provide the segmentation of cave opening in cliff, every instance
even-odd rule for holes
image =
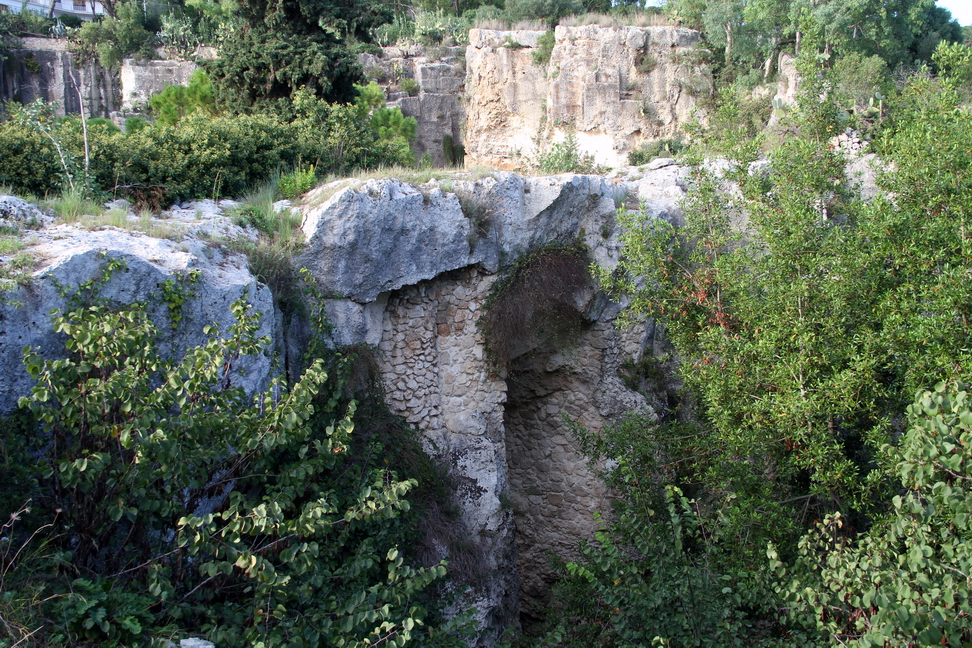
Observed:
[[[504,423],[508,473],[509,503],[514,512],[518,571],[520,580],[520,623],[526,635],[540,631],[549,604],[551,588],[557,577],[556,558],[576,558],[578,540],[592,536],[596,524],[594,513],[607,507],[604,489],[587,465],[570,432],[571,424],[598,424],[601,418],[594,403],[602,369],[604,326],[594,323],[589,317],[596,295],[583,249],[578,246],[550,246],[523,258],[495,292],[484,319],[490,354],[507,369],[507,390]]]

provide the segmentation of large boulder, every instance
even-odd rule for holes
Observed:
[[[97,288],[98,297],[119,305],[143,302],[158,332],[157,347],[164,357],[180,359],[186,350],[206,342],[203,326],[215,324],[220,334],[227,335],[234,320],[230,305],[244,297],[260,315],[259,337],[274,335],[273,301],[269,289],[251,276],[244,258],[190,239],[182,242],[153,238],[139,233],[113,229],[90,231],[62,225],[35,232],[25,251],[34,257],[36,264],[30,282],[0,292],[0,414],[14,410],[20,397],[29,394],[32,382],[23,365],[22,351],[28,346],[48,357],[65,356],[64,335],[53,332],[51,314],[70,308],[79,285],[104,275],[107,259],[118,259],[125,264]],[[231,383],[253,394],[267,387],[272,371],[271,345],[261,355],[239,359],[231,376]],[[173,311],[173,291],[178,291],[188,299]]]
[[[356,189],[346,188],[321,205],[305,210],[302,228],[308,242],[299,262],[321,280],[326,291],[362,304],[374,301],[379,294],[430,279],[444,272],[470,264],[470,225],[455,194],[447,194],[435,186],[423,191],[397,180],[371,180]]]

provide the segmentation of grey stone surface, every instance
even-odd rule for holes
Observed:
[[[90,116],[106,117],[119,108],[117,99],[120,95],[120,86],[117,74],[100,67],[94,60],[79,66],[73,53],[68,50],[65,41],[56,41],[52,39],[24,38],[22,44],[23,48],[11,50],[0,61],[0,99],[28,103],[37,99],[55,103],[56,115],[80,114],[82,98],[86,114]],[[80,85],[80,97],[77,89]]]
[[[849,182],[850,186],[854,187],[861,197],[867,200],[875,198],[881,191],[877,183],[879,173],[889,170],[875,154],[865,154],[860,156],[856,156],[849,160],[845,170],[845,175]]]
[[[188,638],[180,641],[179,648],[215,648],[215,644],[209,641],[198,638]]]
[[[154,60],[142,61],[124,58],[120,72],[122,111],[145,110],[152,95],[159,93],[169,86],[177,84],[188,85],[189,79],[198,67],[194,62],[188,61]]]
[[[15,233],[27,228],[38,228],[52,221],[51,216],[40,209],[35,205],[15,196],[5,195],[0,195],[0,228],[9,233]]]
[[[56,285],[72,287],[101,275],[107,257],[124,260],[125,269],[114,274],[100,290],[100,296],[118,305],[144,301],[158,332],[158,348],[164,357],[181,358],[186,350],[205,342],[204,326],[214,324],[224,336],[233,322],[230,305],[244,295],[261,315],[259,335],[274,336],[273,302],[269,289],[257,282],[247,269],[245,257],[228,254],[193,240],[178,243],[115,229],[88,231],[62,225],[39,231],[25,250],[34,256],[37,269],[29,286],[19,286],[0,295],[0,412],[8,412],[15,408],[19,397],[28,394],[32,383],[23,366],[22,351],[28,345],[48,357],[64,356],[64,336],[53,331],[50,312],[55,309],[63,311],[67,304]],[[253,394],[264,388],[270,377],[273,365],[269,347],[265,354],[239,360],[231,377],[231,383]],[[194,270],[199,270],[199,277],[192,289],[196,295],[182,306],[182,321],[174,328],[161,292],[162,283]]]
[[[324,289],[334,295],[363,303],[374,301],[381,293],[432,278],[446,271],[465,266],[470,262],[470,223],[463,215],[459,201],[454,194],[446,194],[436,187],[422,190],[395,180],[371,180],[357,189],[344,189],[320,206],[305,210],[302,228],[307,239],[305,251],[299,259],[322,283]]]

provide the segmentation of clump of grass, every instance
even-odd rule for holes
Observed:
[[[559,24],[563,26],[577,26],[596,25],[606,28],[611,28],[629,26],[645,27],[654,26],[671,26],[676,24],[662,13],[647,11],[633,11],[631,12],[619,12],[608,14],[593,12],[565,17],[560,19]]]
[[[314,188],[317,184],[317,178],[314,165],[312,165],[307,168],[299,168],[290,173],[282,175],[278,182],[279,189],[284,198],[291,199],[296,199]]]
[[[483,238],[488,235],[495,219],[495,214],[487,203],[479,199],[474,192],[461,190],[456,192],[464,216],[469,220],[472,227],[472,236],[477,239]]]
[[[4,236],[0,238],[0,256],[9,256],[18,252],[24,248],[26,244],[22,239],[16,236]]]
[[[538,20],[522,20],[513,22],[508,19],[501,16],[491,16],[477,19],[474,24],[474,28],[480,29],[500,31],[546,31],[549,27],[545,22]]]
[[[241,226],[250,226],[266,237],[280,237],[291,238],[294,228],[292,224],[293,218],[289,210],[278,211],[273,207],[279,196],[278,190],[279,180],[275,178],[262,184],[245,196],[240,207],[235,210],[233,214],[235,222]]]
[[[58,198],[48,201],[48,206],[63,220],[71,222],[79,220],[83,216],[100,216],[104,210],[102,206],[90,198],[83,191],[76,189],[70,189],[61,194]]]
[[[512,24],[511,29],[515,31],[544,31],[549,28],[546,22],[539,20],[534,20],[519,20]]]
[[[246,255],[251,273],[260,281],[270,288],[279,307],[286,313],[291,312],[300,303],[300,287],[293,260],[303,244],[303,234],[300,230],[302,217],[299,212],[288,209],[276,210],[274,204],[278,197],[278,180],[274,179],[258,187],[244,198],[243,203],[236,211],[235,218],[238,225],[250,225],[260,233],[255,242],[242,239],[232,242],[231,246]]]

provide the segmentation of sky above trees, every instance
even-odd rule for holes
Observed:
[[[937,5],[949,10],[954,18],[963,26],[972,25],[972,0],[937,0]]]

